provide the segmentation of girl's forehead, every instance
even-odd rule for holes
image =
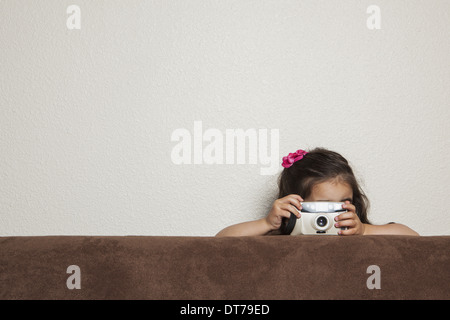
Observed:
[[[351,200],[353,196],[353,192],[351,187],[348,183],[335,181],[331,180],[332,181],[327,181],[319,183],[313,186],[310,198],[315,201],[336,201]]]

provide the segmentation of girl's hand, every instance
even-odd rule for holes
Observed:
[[[271,231],[272,230],[276,230],[280,228],[283,218],[290,218],[290,214],[292,213],[298,217],[296,218],[300,218],[300,210],[302,209],[301,202],[304,201],[299,195],[294,194],[290,194],[282,198],[275,200],[271,209],[269,213],[265,219]]]
[[[347,211],[335,217],[335,228],[347,227],[347,230],[339,230],[339,235],[363,235],[365,230],[365,226],[360,220],[356,213],[356,207],[349,202],[351,201],[345,201],[343,208],[347,210]]]

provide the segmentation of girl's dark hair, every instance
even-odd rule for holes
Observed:
[[[346,183],[350,186],[353,192],[352,204],[356,207],[356,212],[359,218],[362,223],[370,224],[367,216],[369,205],[368,199],[359,185],[347,160],[338,153],[322,148],[316,148],[307,153],[301,160],[297,161],[290,167],[283,170],[279,177],[278,183],[279,187],[279,193],[278,198],[284,197],[290,194],[298,194],[304,199],[310,196],[313,188],[316,184],[335,179],[338,181]]]

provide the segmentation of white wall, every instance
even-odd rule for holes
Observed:
[[[172,132],[183,127],[194,134],[194,121],[202,121],[203,131],[212,127],[225,134],[227,129],[279,129],[279,160],[289,152],[321,146],[340,152],[351,162],[371,201],[370,217],[375,223],[402,222],[424,235],[450,235],[449,192],[450,133],[448,124],[450,93],[450,1],[274,1],[180,1],[30,1],[2,0],[0,8],[0,235],[213,235],[226,226],[265,216],[277,192],[277,175],[260,175],[260,158],[257,164],[174,164],[171,155],[176,142],[171,141]],[[66,8],[74,3],[81,8],[81,29],[68,30]],[[381,29],[369,30],[367,7],[374,4],[381,9]]]

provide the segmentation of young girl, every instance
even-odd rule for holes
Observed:
[[[405,225],[393,223],[385,225],[372,225],[367,218],[368,200],[359,185],[347,160],[338,153],[321,148],[317,148],[309,152],[299,150],[284,157],[282,165],[284,168],[279,178],[279,194],[267,216],[261,219],[242,223],[230,226],[220,231],[216,236],[251,236],[273,234],[279,234],[283,218],[289,218],[292,212],[298,219],[302,216],[300,212],[302,208],[301,201],[322,201],[345,202],[343,206],[347,211],[335,217],[335,228],[347,227],[339,231],[339,235],[371,235],[380,234],[419,235],[414,231]]]

